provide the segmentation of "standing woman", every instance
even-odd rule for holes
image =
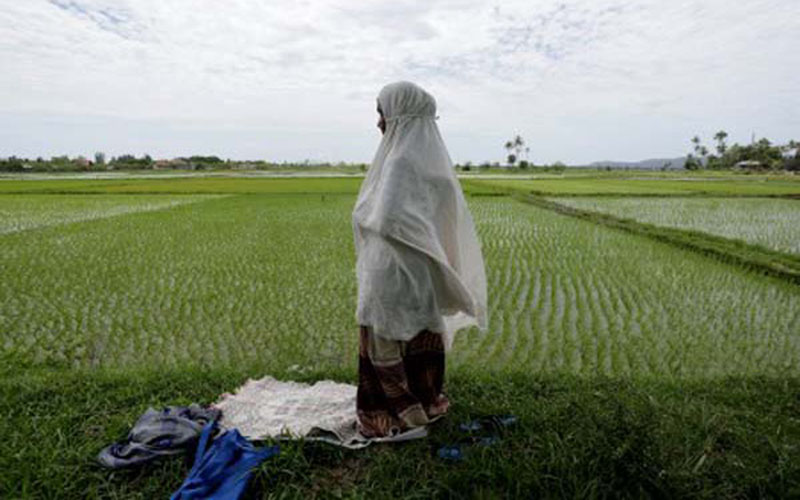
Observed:
[[[447,412],[450,403],[442,391],[445,366],[445,348],[450,349],[456,330],[474,325],[485,331],[487,326],[486,283],[482,254],[473,223],[451,161],[436,124],[436,103],[433,96],[411,82],[397,82],[383,87],[378,97],[379,127],[384,135],[361,188],[352,216],[357,259],[358,299],[356,318],[360,327],[359,374],[357,409],[361,434],[370,437],[394,435],[413,427],[423,426]]]

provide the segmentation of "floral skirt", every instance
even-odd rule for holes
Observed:
[[[423,330],[408,342],[388,340],[376,336],[368,326],[360,326],[359,379],[357,394],[357,410],[360,432],[367,437],[389,436],[413,427],[424,426],[447,412],[449,401],[442,393],[445,364],[444,346],[441,334]]]

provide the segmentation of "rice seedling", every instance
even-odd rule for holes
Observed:
[[[797,373],[798,352],[797,333],[800,329],[800,291],[793,285],[737,269],[704,256],[676,249],[664,244],[564,216],[504,198],[472,200],[471,204],[482,240],[488,268],[491,334],[468,333],[457,346],[464,349],[455,356],[469,363],[524,366],[532,370],[615,375],[663,374],[673,376],[704,376],[751,373]]]
[[[463,182],[475,191],[516,191],[531,192],[544,195],[575,196],[618,195],[633,195],[640,194],[654,196],[696,195],[741,196],[777,196],[800,195],[800,182],[790,177],[776,178],[762,178],[757,180],[726,178],[713,179],[691,178],[637,178],[633,179],[610,176],[597,176],[593,177],[566,177],[555,179],[548,178],[519,180],[497,179],[470,179]]]
[[[582,197],[578,198],[557,198],[558,203],[579,209],[595,211],[656,225],[696,230],[733,239],[738,239],[774,250],[789,253],[800,254],[800,204],[795,200],[752,198],[601,198]]]
[[[151,363],[174,368],[191,365],[354,366],[356,348],[354,256],[350,223],[353,196],[317,195],[249,195],[207,199],[171,208],[6,234],[0,240],[4,257],[0,290],[0,349],[5,356],[35,365],[74,367],[123,367]],[[797,373],[800,294],[797,287],[662,244],[563,216],[506,198],[475,198],[470,201],[484,249],[489,283],[490,331],[484,334],[472,329],[458,337],[451,358],[453,369],[522,367],[532,372],[567,372],[577,374],[699,376]],[[56,207],[58,202],[39,195],[45,206]]]
[[[113,195],[82,196],[78,195],[66,195],[55,197],[45,197],[26,195],[5,195],[0,198],[0,234],[55,225],[98,219],[137,212],[166,209],[180,205],[205,200],[217,195],[148,196],[124,197]]]
[[[31,180],[8,179],[0,181],[0,193],[88,194],[163,194],[274,193],[357,193],[362,180],[360,177],[343,178],[310,177],[296,178],[198,177],[191,177],[101,179],[61,179]]]

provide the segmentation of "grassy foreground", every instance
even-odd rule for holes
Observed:
[[[733,378],[694,383],[651,379],[587,378],[499,371],[478,376],[459,370],[449,374],[447,389],[455,404],[448,418],[435,426],[429,439],[400,445],[375,446],[363,451],[345,451],[317,443],[283,442],[280,456],[265,463],[253,480],[247,498],[368,497],[581,497],[686,497],[719,498],[791,497],[800,495],[800,381],[795,379]],[[122,436],[147,406],[214,401],[219,394],[247,378],[271,371],[268,366],[231,369],[198,369],[163,372],[45,372],[7,373],[0,382],[0,431],[5,438],[0,443],[0,494],[5,498],[164,498],[179,486],[189,469],[189,460],[172,457],[138,470],[109,472],[92,463],[98,449]],[[468,448],[463,463],[448,463],[434,456],[439,445],[456,442],[462,436],[456,425],[474,414],[510,411],[519,417],[519,424],[493,446]],[[275,373],[280,376],[310,380],[329,378],[353,382],[354,374],[329,371],[304,374]]]

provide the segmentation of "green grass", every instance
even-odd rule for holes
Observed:
[[[593,498],[599,497],[728,498],[788,498],[800,495],[800,429],[797,379],[735,378],[698,382],[532,375],[523,371],[472,372],[459,368],[448,373],[447,390],[455,403],[448,418],[434,426],[428,439],[400,445],[374,446],[364,451],[345,451],[325,445],[299,442],[281,443],[281,455],[266,462],[255,475],[247,498],[361,497],[366,498],[496,497]],[[164,498],[178,487],[188,472],[190,459],[172,457],[137,470],[109,471],[93,464],[93,457],[105,445],[124,436],[135,420],[148,406],[213,401],[219,393],[241,384],[246,377],[269,372],[281,377],[298,377],[266,363],[251,367],[105,372],[31,372],[7,376],[0,380],[0,430],[5,438],[0,443],[0,493],[5,498]],[[456,425],[475,414],[513,412],[520,421],[495,447],[468,449],[464,463],[449,464],[435,457],[437,446],[457,442],[462,436]],[[354,383],[353,371],[319,370],[302,377],[308,380],[331,377]]]
[[[800,344],[800,290],[796,285],[662,242],[503,197],[476,196],[468,198],[484,248],[490,297],[490,333],[471,329],[461,334],[448,358],[447,391],[453,402],[452,414],[423,441],[351,452],[303,442],[283,443],[281,456],[266,463],[254,479],[249,497],[489,497],[503,495],[545,497],[688,497],[716,498],[788,497],[800,495]],[[194,179],[168,185],[164,194],[109,194],[109,189],[130,189],[110,181],[69,184],[69,193],[89,189],[94,196],[44,194],[66,189],[49,181],[19,181],[41,186],[33,194],[0,194],[0,210],[28,228],[0,234],[0,412],[0,498],[162,498],[178,487],[191,465],[177,457],[138,470],[109,472],[94,465],[93,458],[102,447],[122,437],[147,406],[212,402],[248,379],[265,375],[310,381],[327,378],[356,382],[355,278],[350,214],[358,184],[349,179],[257,179]],[[471,450],[464,464],[448,464],[435,457],[436,447],[459,439],[458,423],[472,415],[507,411],[520,416],[520,425],[494,447]],[[136,189],[157,189],[160,181],[147,180]],[[226,196],[198,196],[194,193],[230,193]]]

